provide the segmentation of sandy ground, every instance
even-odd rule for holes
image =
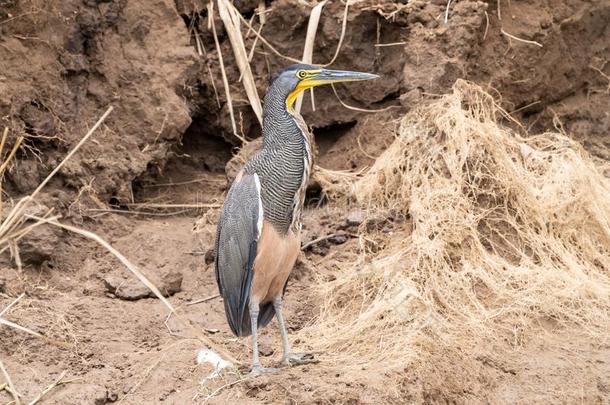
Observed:
[[[334,363],[326,353],[314,353],[321,363],[284,369],[279,373],[252,379],[246,379],[250,357],[250,339],[232,337],[225,320],[222,300],[218,298],[212,265],[204,260],[213,245],[214,225],[202,224],[200,211],[189,214],[144,218],[127,214],[103,213],[85,224],[109,241],[152,279],[174,270],[182,275],[181,290],[169,299],[190,327],[174,318],[166,322],[167,310],[155,297],[129,301],[116,297],[139,284],[120,263],[95,243],[67,235],[59,251],[39,268],[27,267],[21,272],[3,265],[1,306],[7,305],[19,292],[27,295],[6,317],[68,345],[62,347],[8,328],[2,328],[2,357],[18,391],[26,398],[33,398],[63,372],[70,383],[53,389],[44,399],[47,404],[162,403],[326,403],[433,402],[547,403],[562,399],[568,402],[607,403],[610,397],[610,346],[599,346],[565,329],[558,335],[549,324],[549,335],[528,342],[503,359],[473,358],[477,368],[462,369],[460,364],[449,364],[450,370],[437,370],[437,375],[420,376],[405,367],[403,378],[410,383],[381,390],[385,376],[368,374],[365,368],[357,381],[344,377],[341,364]],[[322,298],[316,288],[319,280],[330,279],[350,257],[341,257],[354,248],[355,239],[339,245],[326,242],[302,254],[286,292],[286,314],[289,331],[293,334],[314,317]],[[188,171],[189,163],[178,159],[169,166],[179,169],[158,180],[158,184],[184,181],[186,177],[195,175],[204,181],[185,185],[147,188],[146,199],[170,198],[174,201],[218,202],[225,183],[223,174]],[[305,240],[333,233],[350,213],[331,207],[311,208],[304,213]],[[213,370],[210,365],[196,363],[197,352],[207,347],[200,336],[211,339],[215,346],[229,352],[244,365],[237,371],[228,372],[216,379],[206,380]],[[261,339],[262,363],[278,367],[281,347],[275,321],[263,331]],[[124,278],[118,292],[107,286],[106,279]],[[308,351],[307,341],[294,341],[297,350]],[[471,384],[472,375],[479,376],[480,384]],[[11,398],[3,391],[0,399],[7,403]],[[214,209],[202,216],[214,219]],[[208,302],[194,303],[210,296]]]

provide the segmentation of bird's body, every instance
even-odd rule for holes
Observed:
[[[263,146],[238,174],[227,195],[219,221],[216,244],[216,276],[220,292],[224,300],[227,319],[233,333],[239,336],[253,335],[253,373],[264,372],[258,360],[257,328],[266,326],[275,314],[278,319],[283,342],[285,363],[303,361],[302,356],[291,353],[281,310],[283,296],[288,278],[300,250],[301,211],[304,203],[305,191],[313,165],[312,137],[300,114],[292,108],[297,95],[305,89],[322,83],[307,81],[307,77],[319,76],[323,73],[350,74],[355,78],[334,81],[360,80],[371,79],[373,75],[359,74],[354,72],[328,71],[308,65],[293,65],[282,72],[272,82],[265,98],[263,122]]]

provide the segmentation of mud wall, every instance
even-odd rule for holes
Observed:
[[[132,196],[132,182],[141,176],[157,174],[189,128],[189,137],[223,137],[229,147],[240,144],[232,133],[215,44],[209,26],[207,2],[179,0],[59,1],[0,1],[0,125],[11,127],[11,139],[22,134],[27,139],[7,177],[7,192],[15,196],[30,192],[110,104],[116,109],[103,128],[63,170],[51,186],[49,198],[65,205],[85,186],[104,200],[128,201]],[[582,142],[592,153],[602,158],[610,159],[609,77],[610,73],[610,5],[607,1],[533,0],[505,2],[453,1],[447,13],[445,0],[416,0],[407,2],[363,1],[350,6],[344,42],[334,67],[376,72],[382,76],[375,87],[337,86],[344,102],[360,107],[376,109],[395,106],[391,111],[397,116],[429,96],[446,92],[457,78],[468,78],[496,90],[506,109],[535,131],[559,126]],[[267,3],[266,21],[261,34],[284,55],[300,57],[311,5],[294,0],[276,0]],[[259,128],[242,89],[230,46],[218,15],[215,19],[240,129],[247,138],[259,137]],[[304,100],[304,118],[319,131],[364,119],[365,114],[342,107],[328,88],[316,92],[316,111]],[[317,36],[314,63],[326,63],[332,59],[339,41],[344,4],[331,0],[324,8]],[[259,41],[252,58],[252,68],[261,95],[272,73],[290,63],[268,50]],[[248,20],[255,14],[256,1],[234,2]],[[368,128],[376,128],[372,120],[388,120],[386,115],[366,116]],[[250,32],[245,38],[249,50],[256,37]],[[194,37],[201,39],[200,55]],[[252,23],[258,28],[258,17]]]

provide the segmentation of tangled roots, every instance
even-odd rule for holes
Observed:
[[[383,212],[395,218],[391,232],[361,230],[364,237],[373,241],[380,248],[362,253],[352,266],[325,285],[323,309],[315,324],[301,331],[315,348],[333,353],[347,364],[382,365],[384,371],[402,369],[419,358],[436,354],[466,356],[474,350],[489,356],[520,346],[543,328],[576,327],[601,342],[609,340],[610,318],[610,186],[580,146],[562,134],[552,132],[525,138],[508,126],[519,127],[479,86],[458,80],[452,93],[409,113],[402,121],[400,136],[353,186],[351,197],[370,212]]]

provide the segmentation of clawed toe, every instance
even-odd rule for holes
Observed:
[[[282,360],[282,364],[287,365],[298,365],[309,364],[318,362],[311,353],[290,353],[285,355]]]
[[[267,368],[259,366],[254,366],[249,374],[249,377],[255,377],[259,376],[263,374],[267,374],[274,373],[280,371],[278,368]]]

